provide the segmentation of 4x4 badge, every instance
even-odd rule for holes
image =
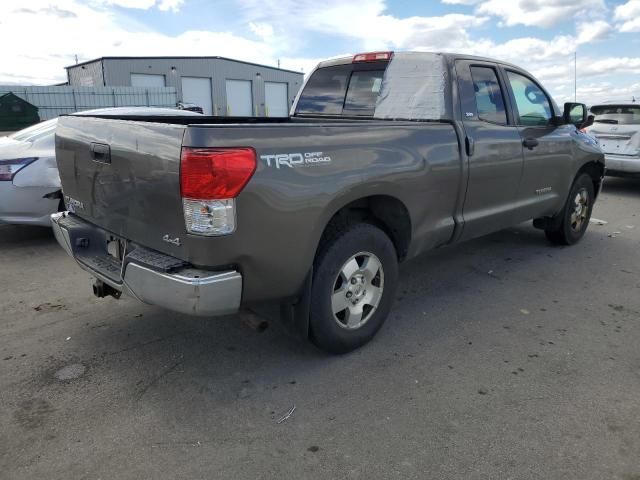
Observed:
[[[179,237],[173,238],[172,238],[167,234],[166,233],[163,237],[163,241],[172,244],[176,246],[181,246],[181,242]]]

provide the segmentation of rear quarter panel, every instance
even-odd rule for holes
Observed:
[[[333,215],[341,208],[352,201],[374,195],[387,195],[398,199],[405,205],[411,217],[412,239],[409,256],[448,241],[452,234],[454,225],[453,218],[459,188],[461,169],[457,137],[451,124],[400,122],[370,122],[372,123],[260,125],[242,126],[189,127],[184,138],[184,146],[201,147],[250,146],[256,149],[258,160],[256,173],[237,199],[237,231],[228,237],[206,238],[189,235],[185,243],[190,263],[206,266],[232,264],[241,268],[244,279],[244,301],[252,301],[289,296],[297,293],[312,263],[322,232]],[[268,156],[315,152],[331,161],[293,166],[278,165]]]

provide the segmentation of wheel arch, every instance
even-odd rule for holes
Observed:
[[[404,203],[395,196],[386,194],[376,194],[354,198],[350,198],[340,203],[331,210],[327,221],[325,222],[316,247],[316,253],[327,237],[327,233],[337,225],[347,226],[352,223],[363,222],[369,222],[379,227],[388,235],[395,247],[399,262],[406,258],[412,238],[412,225],[409,211]]]
[[[605,171],[605,167],[603,163],[594,161],[590,161],[582,165],[577,172],[572,183],[581,175],[585,173],[591,177],[594,189],[594,198],[598,198],[597,197],[600,191],[604,176]]]

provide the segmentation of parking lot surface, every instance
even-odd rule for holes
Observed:
[[[329,356],[286,334],[276,323],[262,333],[249,328],[235,316],[216,319],[191,318],[129,300],[97,299],[92,296],[88,273],[79,270],[56,243],[49,230],[0,226],[0,479],[101,479],[289,478],[588,479],[640,480],[640,181],[609,179],[592,216],[608,223],[591,225],[582,243],[568,248],[549,246],[541,232],[526,224],[451,248],[441,249],[404,265],[396,302],[389,319],[372,344],[346,356]]]

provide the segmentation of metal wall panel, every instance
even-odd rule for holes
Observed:
[[[298,91],[302,84],[303,79],[303,75],[274,68],[268,68],[260,66],[223,59],[216,59],[214,83],[213,87],[214,91],[214,99],[219,99],[220,104],[218,105],[221,116],[227,111],[226,98],[225,92],[227,79],[238,80],[251,80],[253,88],[253,97],[254,115],[261,116],[265,116],[265,91],[264,82],[282,82],[288,84],[289,106],[292,104]]]
[[[264,81],[265,91],[265,115],[271,117],[288,117],[290,105],[288,95],[288,84],[285,82],[268,82]]]
[[[177,100],[176,88],[170,87],[145,88],[141,87],[89,87],[49,86],[45,87],[31,86],[0,85],[0,95],[10,92],[38,107],[41,120],[45,120],[62,115],[84,110],[99,108],[119,106],[138,106],[175,107]]]
[[[102,63],[101,59],[96,61],[76,66],[69,67],[67,70],[68,71],[69,83],[72,86],[87,86],[100,87],[105,85],[103,75]]]
[[[198,77],[211,79],[213,106],[213,115],[226,115],[227,110],[226,93],[226,80],[251,80],[253,87],[253,115],[265,116],[264,82],[283,82],[288,84],[288,104],[291,105],[303,81],[303,74],[274,68],[212,57],[213,58],[133,58],[129,59],[109,58],[104,59],[104,72],[106,84],[112,86],[131,86],[131,74],[152,74],[165,76],[166,86],[176,88],[178,100],[183,100],[181,77]]]

